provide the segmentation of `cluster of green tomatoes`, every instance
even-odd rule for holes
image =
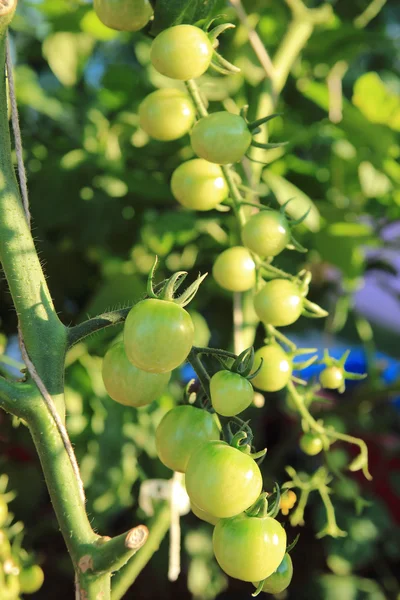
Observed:
[[[32,594],[37,592],[42,586],[44,579],[44,575],[43,571],[39,565],[34,564],[33,557],[26,552],[21,546],[21,540],[16,536],[12,544],[10,541],[10,525],[12,520],[12,516],[8,510],[8,504],[6,500],[6,495],[0,493],[0,594],[1,600],[18,600],[21,594]]]
[[[293,324],[301,316],[326,316],[325,312],[307,299],[309,275],[306,271],[294,277],[282,273],[273,279],[265,280],[260,273],[267,272],[271,260],[286,248],[299,248],[290,231],[295,223],[282,210],[272,210],[260,205],[259,212],[250,216],[241,227],[241,243],[222,252],[213,265],[213,277],[222,288],[234,292],[254,291],[254,308],[259,320],[271,331],[266,344],[256,351],[247,350],[213,375],[205,385],[210,402],[209,410],[188,404],[175,407],[166,414],[156,430],[156,445],[159,458],[168,468],[185,474],[185,482],[193,513],[214,526],[213,545],[215,556],[222,569],[232,577],[254,583],[258,592],[280,593],[290,584],[293,570],[285,530],[276,518],[279,508],[285,515],[297,499],[291,490],[280,497],[279,488],[269,495],[263,491],[262,477],[257,461],[265,452],[253,452],[251,432],[237,416],[254,402],[254,386],[263,392],[276,392],[286,387],[292,377],[294,352],[286,351],[274,336],[275,328]],[[171,193],[184,208],[207,212],[230,200],[229,166],[241,160],[252,145],[263,147],[252,139],[261,122],[248,123],[244,114],[238,115],[223,111],[209,114],[196,103],[193,82],[215,64],[216,37],[227,25],[208,32],[191,25],[177,25],[164,30],[153,40],[150,56],[153,67],[165,76],[187,84],[187,92],[178,87],[170,87],[150,93],[139,106],[140,126],[151,138],[162,141],[175,140],[189,133],[193,152],[198,157],[178,165],[171,178]],[[149,277],[147,297],[131,309],[125,321],[123,339],[108,350],[103,363],[103,379],[107,392],[115,401],[128,406],[144,406],[160,396],[168,383],[172,370],[180,366],[193,353],[194,325],[185,307],[194,296],[203,278],[199,277],[181,296],[176,293],[186,274],[177,272],[155,292],[153,286],[154,267]],[[344,382],[344,370],[341,365],[327,363],[319,381],[327,388],[340,389]],[[308,454],[316,454],[323,449],[323,440],[310,432],[301,437],[300,446]],[[113,14],[104,12],[108,0],[96,0],[98,16],[109,26],[124,29],[112,23]],[[243,423],[234,434],[229,423]]]

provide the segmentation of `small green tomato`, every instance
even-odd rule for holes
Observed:
[[[293,367],[292,361],[281,347],[277,344],[271,344],[260,348],[255,352],[253,372],[257,370],[261,363],[261,359],[264,359],[260,370],[252,380],[253,385],[262,391],[271,392],[275,392],[281,390],[287,385],[291,378]]]
[[[311,433],[305,433],[300,439],[299,445],[303,452],[311,456],[315,456],[321,452],[323,448],[323,444],[322,440],[318,435]]]
[[[188,133],[192,126],[195,118],[195,109],[189,97],[183,92],[177,89],[169,88],[164,88],[151,93],[142,101],[139,107],[139,115],[140,125],[145,132],[151,137],[160,141],[169,141],[178,139]]]
[[[212,272],[214,278],[220,287],[233,292],[237,292],[246,291],[254,287],[256,280],[256,270],[254,261],[249,251],[242,246],[234,246],[222,252],[217,258],[214,264]]]
[[[339,367],[335,366],[329,366],[324,369],[320,374],[319,379],[322,386],[327,389],[338,389],[342,387],[344,382],[344,378],[343,369]]]
[[[215,411],[219,414],[227,417],[237,415],[246,409],[253,402],[254,392],[252,385],[247,379],[236,373],[226,370],[221,370],[213,375],[210,382],[210,391],[212,404]]]
[[[262,591],[269,594],[278,594],[284,591],[290,584],[292,579],[293,573],[293,564],[290,555],[286,553],[282,561],[278,567],[275,572],[266,579],[262,588]],[[258,583],[252,584],[256,587],[258,587]]]

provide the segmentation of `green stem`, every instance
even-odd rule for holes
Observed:
[[[105,313],[70,328],[68,332],[68,348],[76,344],[83,339],[96,332],[107,327],[117,325],[123,323],[125,320],[132,307],[113,311]]]
[[[76,577],[76,594],[75,596],[76,600],[111,600],[111,573],[105,573],[95,576],[88,575],[85,573],[79,572]]]
[[[192,349],[188,357],[188,360],[196,373],[197,376],[208,398],[210,398],[210,378],[206,370],[196,352]]]
[[[199,89],[195,80],[190,80],[186,82],[187,88],[194,104],[198,113],[200,117],[207,117],[209,113],[208,112],[206,107],[201,97]]]
[[[163,505],[157,510],[156,514],[149,524],[149,537],[143,549],[120,570],[115,576],[112,581],[112,587],[111,600],[120,600],[132,585],[140,573],[158,549],[162,540],[168,531],[170,524],[170,508],[168,503]]]
[[[93,549],[91,554],[87,556],[87,561],[88,569],[95,573],[112,572],[117,571],[127,563],[130,558],[143,546],[148,538],[148,529],[144,525],[140,525],[112,539],[106,538],[100,538]]]
[[[56,403],[61,416],[64,412],[63,391],[63,379],[66,338],[66,329],[59,320],[52,301],[20,199],[19,190],[11,157],[11,147],[7,113],[7,95],[4,71],[0,78],[0,259],[16,309],[26,349],[40,376]],[[2,29],[0,20],[0,64],[4,69],[6,48],[6,31]]]

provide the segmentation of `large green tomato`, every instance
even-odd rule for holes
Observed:
[[[212,405],[215,411],[219,414],[227,417],[237,415],[247,408],[252,403],[254,395],[254,391],[250,382],[239,374],[226,370],[221,370],[213,375],[210,382],[210,390]]]
[[[182,80],[186,80],[195,79],[201,76],[208,68],[211,62],[213,51],[211,43],[206,33],[197,27],[183,24],[175,26],[162,31],[155,39],[152,44],[151,49],[150,58],[153,65],[158,72],[173,79]]]
[[[213,548],[216,559],[220,566],[229,576],[248,582],[260,581],[270,576],[279,566],[285,554],[287,541],[285,530],[278,521],[270,517],[250,517],[245,512],[230,519],[222,519],[216,524],[213,535]]]
[[[219,166],[201,159],[194,159],[183,163],[174,171],[171,181],[171,186],[172,192],[177,201],[184,206],[193,210],[206,211],[213,209],[228,197],[228,188],[221,169]]]
[[[168,412],[163,418],[156,430],[156,446],[158,455],[162,463],[172,470],[185,473],[189,459],[194,450],[202,443],[213,440],[219,440],[220,433],[216,418],[207,411],[188,405],[176,407]]]
[[[277,344],[271,344],[260,348],[255,352],[253,372],[257,370],[261,363],[262,358],[263,362],[259,372],[252,380],[253,385],[262,391],[271,392],[275,392],[284,388],[291,378],[293,367],[292,361],[281,347]]]
[[[223,518],[231,517],[250,507],[257,500],[262,488],[262,477],[258,466],[251,456],[221,441],[211,441],[200,446],[193,452],[187,465],[185,483],[188,494],[192,502],[202,510],[216,517]]]
[[[253,252],[261,257],[272,257],[278,255],[287,245],[290,241],[291,234],[289,225],[285,216],[279,212],[274,210],[268,211],[262,210],[251,217],[244,226],[242,230],[242,238],[243,244]]]
[[[266,579],[262,588],[263,592],[271,594],[278,594],[284,591],[290,584],[292,579],[293,573],[293,564],[290,555],[286,553],[282,561],[276,571]],[[253,586],[258,587],[258,583],[255,582]]]
[[[212,272],[214,278],[220,287],[230,291],[237,292],[247,291],[255,286],[256,278],[256,270],[254,261],[249,251],[242,246],[234,246],[222,252],[217,258],[214,264]]]
[[[105,25],[113,29],[124,31],[129,31],[134,32],[143,28],[149,21],[153,14],[153,10],[151,5],[150,0],[94,0],[94,9],[100,21]]]
[[[44,575],[43,571],[39,565],[34,565],[22,569],[19,575],[19,581],[20,589],[21,593],[32,594],[38,591],[42,587],[44,580]]]
[[[151,373],[166,373],[181,365],[186,359],[193,345],[194,333],[194,327],[190,316],[186,310],[173,302],[157,299],[145,299],[134,306],[129,313],[124,326],[124,344],[128,360],[138,368]]]
[[[192,511],[199,519],[209,523],[212,525],[216,525],[216,524],[219,520],[219,518],[209,514],[196,506],[195,504],[191,503],[191,509]]]
[[[195,109],[190,99],[184,92],[177,89],[169,88],[164,88],[151,93],[142,101],[139,107],[139,114],[140,124],[143,130],[151,137],[157,140],[164,141],[169,141],[178,139],[188,133],[192,126],[195,118]]]
[[[275,326],[286,326],[295,322],[301,315],[303,308],[303,300],[299,288],[295,283],[285,279],[275,279],[265,283],[264,287],[257,293],[254,299],[254,304],[255,312],[263,323]]]
[[[138,407],[146,405],[161,396],[165,389],[170,379],[170,373],[149,373],[138,368],[129,361],[126,355],[123,342],[118,342],[108,350],[103,360],[102,375],[104,384],[107,392],[113,400],[127,406]]]
[[[251,134],[244,119],[240,116],[227,112],[221,111],[209,115],[199,120],[194,127],[191,134],[191,142],[194,152],[200,157],[210,162],[223,165],[228,164],[235,163],[241,160],[250,146],[252,139]]]

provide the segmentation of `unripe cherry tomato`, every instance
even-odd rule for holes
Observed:
[[[253,385],[262,391],[271,392],[275,392],[284,388],[291,378],[293,367],[292,361],[281,347],[277,344],[271,344],[260,348],[255,352],[253,372],[259,367],[262,359],[263,361],[260,371],[252,380]]]
[[[174,171],[171,181],[171,186],[172,192],[176,200],[185,207],[195,210],[206,211],[213,209],[228,197],[228,188],[224,177],[221,168],[217,165],[201,159],[194,159],[183,163]]]
[[[270,517],[252,517],[242,513],[232,518],[220,520],[215,527],[213,535],[213,548],[216,559],[222,569],[230,576],[241,580],[250,582],[259,581],[271,575],[281,563],[286,551],[286,532],[278,521]]]
[[[182,80],[196,79],[202,75],[208,68],[211,62],[213,51],[211,43],[206,33],[197,27],[185,24],[171,27],[161,32],[152,43],[150,57],[152,64],[158,72],[173,79]]]
[[[344,382],[344,378],[343,369],[339,367],[333,365],[325,368],[319,375],[319,379],[322,386],[327,389],[338,389],[342,386]]]
[[[263,592],[271,594],[278,594],[284,591],[290,584],[292,579],[293,573],[293,564],[290,555],[286,553],[281,563],[274,573],[266,579],[262,588]],[[258,583],[254,583],[254,587],[258,587]]]
[[[164,88],[151,93],[142,101],[139,107],[139,114],[140,124],[143,130],[151,137],[157,140],[164,141],[169,141],[178,139],[188,133],[192,126],[195,118],[195,109],[190,99],[184,92],[177,89],[169,88]]]
[[[128,360],[138,368],[151,373],[166,373],[181,365],[186,359],[193,344],[194,336],[194,327],[189,313],[183,308],[171,301],[150,298],[141,301],[133,307],[129,313],[124,326],[124,345]]]
[[[321,439],[318,435],[311,433],[305,433],[300,439],[299,445],[303,452],[311,456],[315,456],[321,452],[323,448],[323,443]]]
[[[158,398],[164,391],[170,379],[170,373],[149,373],[138,368],[129,361],[126,355],[123,342],[118,342],[108,350],[103,360],[102,375],[104,384],[108,394],[115,401],[127,406],[138,407],[146,405]]]
[[[239,374],[226,370],[221,370],[213,375],[210,382],[210,392],[213,409],[219,414],[223,416],[234,416],[240,413],[248,407],[252,403],[254,395],[254,391],[250,382]]]
[[[42,587],[44,580],[44,575],[43,571],[39,565],[34,565],[22,569],[19,575],[19,583],[21,592],[27,594],[32,594],[38,591]]]
[[[248,290],[254,287],[256,280],[256,271],[255,264],[249,251],[242,246],[234,246],[222,252],[217,258],[214,264],[212,272],[214,278],[220,287],[233,292],[239,292]]]
[[[191,503],[191,509],[193,513],[194,514],[200,519],[211,524],[212,525],[216,525],[216,524],[219,520],[219,519],[197,507],[195,504]]]
[[[279,212],[274,210],[273,211],[261,210],[260,212],[250,217],[242,230],[242,238],[243,244],[253,252],[261,257],[272,257],[278,255],[288,244],[291,236],[289,224],[285,216]]]
[[[200,119],[195,125],[191,133],[191,144],[194,151],[198,156],[210,162],[223,165],[228,164],[235,163],[241,160],[247,151],[252,141],[252,137],[245,121],[242,117],[225,111],[221,111],[209,115]]]
[[[286,326],[295,322],[301,315],[303,308],[303,299],[300,293],[299,287],[294,283],[285,279],[275,279],[265,283],[264,287],[257,293],[254,299],[254,304],[255,312],[263,323],[275,326]]]
[[[100,21],[105,25],[115,30],[135,32],[143,28],[149,21],[153,14],[153,10],[151,5],[150,0],[94,0],[94,9]]]
[[[200,446],[192,453],[187,466],[185,482],[188,494],[192,502],[202,510],[216,517],[223,518],[231,517],[245,510],[257,500],[262,488],[262,477],[258,466],[251,456],[221,441],[211,441]]]
[[[220,433],[216,418],[207,411],[188,405],[176,407],[169,411],[163,418],[157,428],[156,433],[156,447],[159,458],[163,464],[174,471],[185,473],[190,456],[197,447],[205,442],[213,440],[219,440]]]

